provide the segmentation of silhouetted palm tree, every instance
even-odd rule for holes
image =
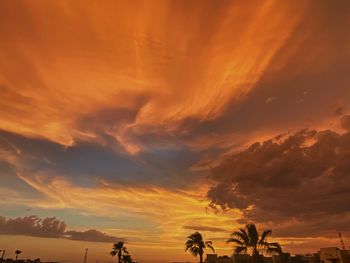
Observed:
[[[282,254],[282,249],[279,243],[273,242],[268,242],[266,238],[272,234],[272,230],[264,230],[262,233],[260,238],[257,230],[255,224],[247,224],[244,228],[240,228],[239,231],[236,231],[231,234],[231,238],[226,241],[229,243],[233,243],[236,245],[234,249],[234,254],[246,253],[249,248],[252,253],[254,263],[258,261],[260,255],[259,252],[264,249],[269,254],[273,253]]]
[[[123,255],[122,259],[123,263],[133,263],[134,262],[131,257],[131,255]]]
[[[19,253],[20,254],[23,252],[21,250],[17,250],[15,251],[16,257],[16,263],[18,260]]]
[[[122,263],[122,257],[124,254],[128,254],[128,252],[125,246],[124,247],[124,242],[120,242],[122,241],[119,242],[114,244],[111,252],[109,253],[113,256],[117,255],[118,257],[118,263]]]
[[[187,237],[188,239],[185,244],[186,248],[185,247],[185,251],[190,250],[191,254],[195,256],[199,255],[200,257],[200,263],[203,263],[203,257],[204,251],[206,248],[210,248],[213,252],[215,252],[213,247],[212,245],[212,241],[208,241],[204,242],[202,235],[198,232],[196,232]]]

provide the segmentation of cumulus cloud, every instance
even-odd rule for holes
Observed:
[[[116,242],[122,239],[115,237],[94,229],[83,231],[79,231],[71,230],[67,231],[67,225],[65,222],[53,217],[40,218],[34,215],[29,216],[13,218],[7,218],[0,216],[0,234],[15,235],[21,235],[38,237],[53,238],[62,238],[66,239],[83,241],[102,242]]]
[[[230,155],[212,170],[211,178],[215,183],[207,194],[213,204],[226,208],[235,208],[244,211],[243,221],[251,221],[274,225],[274,229],[281,235],[307,236],[322,234],[326,235],[336,230],[350,231],[350,227],[348,223],[350,219],[349,207],[350,199],[350,131],[339,133],[329,130],[320,131],[310,130],[302,130],[288,136],[280,136],[261,142],[256,142],[244,150]],[[347,128],[348,121],[350,116],[344,116],[341,121],[343,127]]]
[[[47,237],[58,238],[63,237],[67,226],[64,222],[59,220],[54,217],[40,218],[34,215],[30,216],[22,217],[11,219],[12,218],[7,219],[4,217],[0,217],[0,234],[22,235],[43,237]]]

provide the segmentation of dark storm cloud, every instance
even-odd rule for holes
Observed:
[[[53,217],[40,218],[34,215],[30,216],[13,218],[6,219],[5,217],[0,216],[0,234],[7,235],[20,235],[37,237],[52,238],[61,238],[80,241],[105,242],[113,242],[120,241],[121,239],[107,234],[97,230],[93,229],[88,230],[84,231],[66,230],[67,226],[64,221],[60,221],[60,220]]]
[[[230,155],[216,167],[212,171],[211,179],[216,183],[209,191],[208,196],[214,205],[218,205],[227,208],[238,208],[245,212],[243,221],[251,221],[269,224],[273,223],[276,230],[280,235],[317,235],[321,233],[325,234],[332,230],[341,229],[345,231],[350,231],[350,213],[349,209],[350,197],[350,132],[338,133],[330,130],[316,131],[303,130],[297,133],[287,136],[278,137],[262,142],[256,142],[243,151]],[[341,121],[347,120],[348,116],[344,116]]]

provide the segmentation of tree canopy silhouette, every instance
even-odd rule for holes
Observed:
[[[234,247],[234,254],[247,253],[248,249],[250,249],[254,258],[258,258],[260,251],[265,251],[270,254],[274,253],[278,254],[282,254],[282,249],[279,243],[275,242],[268,242],[267,237],[272,235],[272,230],[264,230],[260,237],[255,225],[256,224],[246,224],[245,228],[241,228],[237,231],[235,231],[231,234],[231,238],[226,241],[229,243],[233,243],[237,246]]]
[[[204,251],[206,248],[210,248],[214,253],[215,251],[212,245],[212,241],[204,241],[202,235],[198,232],[196,232],[187,237],[188,238],[185,244],[185,251],[190,251],[192,255],[196,257],[198,254],[200,258],[200,263],[203,263],[203,257]]]
[[[110,253],[112,256],[113,258],[116,254],[118,258],[118,263],[122,263],[122,257],[127,254],[129,254],[126,247],[124,246],[124,242],[120,242],[114,244],[111,252]]]
[[[135,261],[134,262],[130,254],[126,254],[128,255],[123,255],[122,259],[123,263],[134,263]]]

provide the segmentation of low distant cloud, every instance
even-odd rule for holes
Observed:
[[[342,128],[348,131],[350,131],[350,115],[346,115],[344,116],[340,119],[340,123]]]
[[[54,238],[61,238],[65,239],[81,241],[104,242],[112,243],[121,240],[121,238],[115,237],[94,229],[83,231],[79,231],[71,230],[67,231],[67,226],[65,222],[53,217],[40,218],[34,215],[29,216],[13,218],[7,218],[0,216],[0,234],[7,235],[20,235],[37,237]]]
[[[344,108],[340,106],[341,107],[337,107],[334,111],[334,115],[333,113],[334,116],[339,116],[343,115],[344,109]]]
[[[223,229],[223,228],[207,226],[193,225],[187,225],[182,227],[184,228],[182,229],[185,229],[197,231],[201,231],[218,232],[227,232],[227,230]]]
[[[350,231],[350,214],[349,209],[350,197],[350,115],[341,117],[341,126],[348,131],[340,133],[330,130],[319,131],[311,130],[302,130],[292,135],[279,137],[261,142],[256,142],[246,149],[230,155],[216,167],[212,171],[211,178],[216,184],[209,190],[207,195],[211,200],[213,205],[218,205],[225,209],[240,209],[244,214],[241,222],[255,222],[270,225],[282,236],[303,236],[332,235],[338,231]]]
[[[267,104],[272,102],[272,101],[276,100],[277,97],[275,96],[270,96],[272,97],[268,97],[265,101],[266,104],[267,102]]]
[[[92,230],[80,231],[66,231],[65,234],[66,238],[73,240],[87,241],[98,242],[104,242],[111,243],[122,240],[119,238],[117,238],[113,236],[111,236],[97,230],[91,229]]]
[[[64,237],[65,229],[66,231],[67,226],[64,222],[59,220],[54,217],[47,217],[42,219],[34,215],[30,216],[20,217],[12,219],[12,218],[7,219],[4,217],[0,217],[0,234],[23,235],[29,236],[46,237],[57,238]]]

